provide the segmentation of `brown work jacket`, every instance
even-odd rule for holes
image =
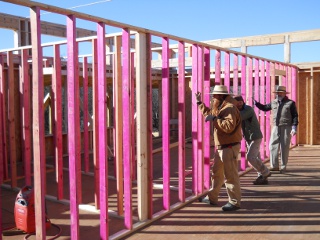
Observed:
[[[241,127],[241,118],[240,113],[236,106],[234,105],[235,101],[232,97],[228,95],[220,106],[219,111],[215,119],[212,121],[214,129],[214,140],[215,146],[227,145],[228,144],[240,142],[242,138]],[[199,104],[199,108],[203,115],[206,116],[209,114],[214,115],[211,108],[209,108],[203,103]]]

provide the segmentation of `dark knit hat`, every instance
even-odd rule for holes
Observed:
[[[240,95],[236,96],[233,98],[238,101],[243,101],[244,103],[243,97]]]

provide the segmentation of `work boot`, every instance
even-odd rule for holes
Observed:
[[[221,210],[226,211],[235,211],[241,208],[239,207],[234,205],[229,202],[221,208],[223,209]]]
[[[201,197],[197,200],[200,202],[201,202],[212,205],[212,206],[216,206],[219,205],[215,202],[211,201],[208,197],[202,198]]]
[[[279,171],[279,167],[273,167],[268,170],[272,171]]]
[[[256,185],[267,185],[268,183],[267,177],[262,177],[264,176],[260,175],[255,179],[257,180],[253,181],[253,184]],[[271,175],[270,173],[269,175]]]
[[[286,173],[286,169],[284,168],[285,169],[280,169],[279,173],[280,172],[282,174]]]

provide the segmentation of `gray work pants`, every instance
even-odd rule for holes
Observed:
[[[270,164],[271,168],[278,168],[279,166],[279,148],[280,146],[281,156],[281,164],[280,169],[285,171],[288,160],[291,138],[291,134],[290,134],[292,127],[290,126],[273,126],[271,135],[269,148],[270,150]]]
[[[247,146],[247,152],[246,157],[249,162],[252,166],[258,173],[258,174],[263,176],[266,177],[270,172],[269,170],[262,161],[260,155],[260,146],[262,139],[258,139],[246,142]]]

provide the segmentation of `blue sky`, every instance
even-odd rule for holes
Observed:
[[[319,15],[320,4],[320,0],[270,0],[266,1],[260,0],[161,0],[111,0],[111,1],[73,9],[73,10],[100,17],[166,33],[194,40],[207,40],[248,36],[270,34],[305,30],[320,29],[320,13]],[[320,51],[320,42],[310,42],[306,43],[292,44],[292,62],[320,62],[320,54],[313,54]],[[248,48],[248,53],[276,60],[283,61],[283,45],[273,45],[275,46]],[[41,0],[42,3],[54,5],[59,7],[68,8],[85,4],[103,1],[101,0],[73,0],[57,1]],[[0,6],[1,12],[22,16],[29,17],[29,8],[20,7],[1,1]],[[9,36],[1,39],[0,49],[13,47],[11,32],[7,30],[0,30],[1,36]],[[65,24],[65,18],[55,14],[44,14],[40,18],[45,21],[51,21]],[[76,26],[88,28],[95,30],[95,25],[79,21]]]

